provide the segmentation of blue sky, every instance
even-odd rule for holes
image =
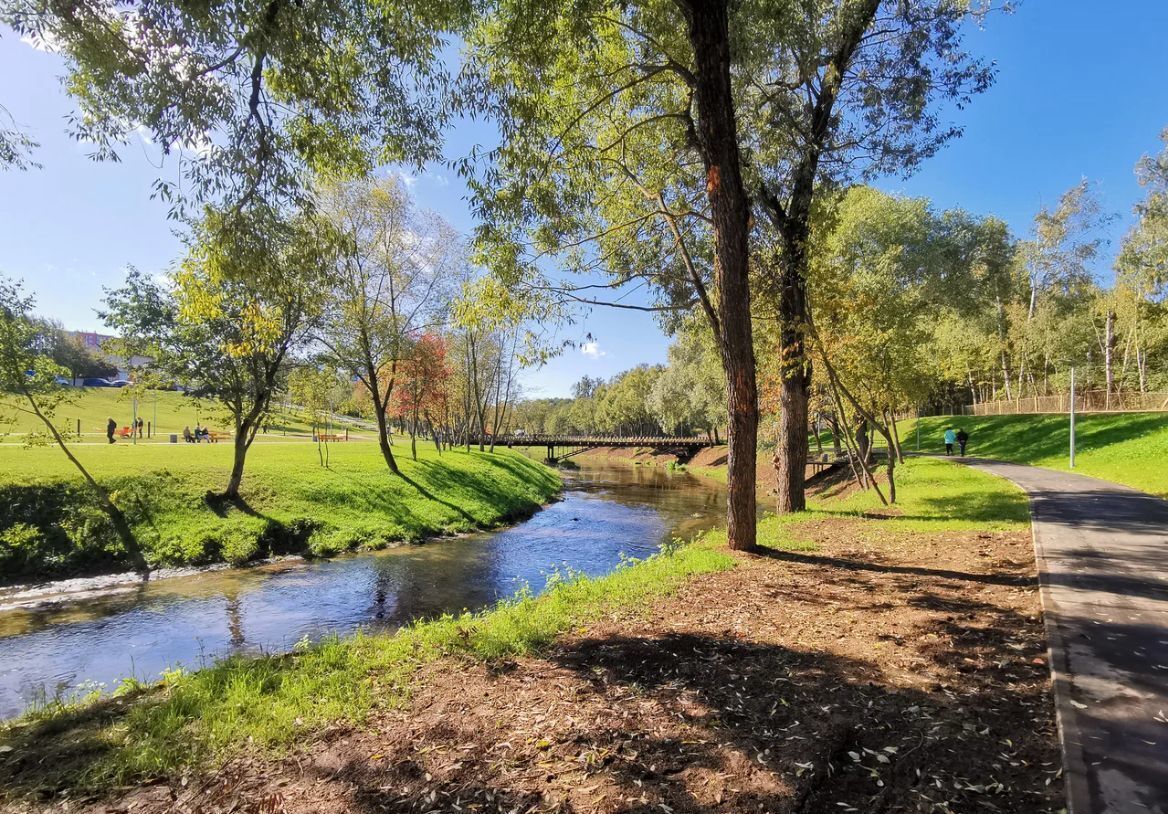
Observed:
[[[1026,0],[1015,14],[992,16],[984,30],[971,32],[967,44],[977,53],[998,63],[998,83],[964,111],[953,111],[952,118],[966,133],[907,180],[893,179],[877,184],[888,191],[930,197],[939,208],[956,207],[1004,218],[1019,235],[1027,235],[1033,214],[1085,176],[1095,182],[1105,209],[1120,216],[1110,229],[1111,242],[1098,272],[1105,275],[1141,193],[1132,170],[1139,156],[1158,151],[1158,134],[1168,123],[1168,3],[1163,0],[1119,0],[1108,4],[1084,0]],[[161,175],[176,177],[174,164],[162,164],[147,144],[126,152],[122,164],[95,163],[86,157],[87,147],[64,136],[65,117],[73,108],[59,84],[60,63],[55,56],[34,50],[7,31],[0,31],[0,102],[42,145],[35,156],[44,169],[0,173],[0,273],[24,279],[39,296],[40,310],[79,330],[101,328],[94,312],[104,286],[118,285],[128,264],[150,272],[163,270],[180,251],[163,203],[149,199],[152,182]],[[668,342],[649,315],[622,310],[596,309],[562,335],[581,342],[589,332],[595,340],[524,376],[530,395],[566,395],[572,382],[584,374],[605,377],[637,364],[663,362]],[[409,180],[416,199],[465,231],[473,226],[462,185],[453,173],[436,168]],[[489,128],[464,125],[451,135],[447,153],[454,156],[492,137]]]

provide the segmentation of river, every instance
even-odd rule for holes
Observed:
[[[624,556],[644,558],[674,536],[687,538],[724,520],[724,489],[709,480],[658,468],[587,462],[579,470],[566,472],[563,497],[521,524],[503,530],[315,562],[293,560],[242,569],[226,569],[120,587],[98,595],[0,612],[0,719],[15,716],[35,702],[97,689],[113,690],[124,676],[153,681],[170,667],[196,668],[229,654],[286,651],[302,640],[368,628],[397,628],[414,619],[489,606],[526,586],[538,592],[557,569],[600,575],[613,569]]]

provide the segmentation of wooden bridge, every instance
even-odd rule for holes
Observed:
[[[546,447],[548,460],[553,461],[570,457],[600,447],[640,447],[666,449],[683,449],[691,454],[702,448],[713,446],[713,440],[704,436],[639,436],[561,435],[525,434],[498,436],[494,439],[495,446],[522,447]],[[484,438],[484,443],[490,443],[490,438]],[[555,454],[557,449],[561,450],[560,455]]]

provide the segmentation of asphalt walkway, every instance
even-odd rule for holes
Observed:
[[[964,458],[964,463],[1011,480],[1029,493],[1045,620],[1050,647],[1055,699],[1067,775],[1070,814],[1168,814],[1168,502],[1132,489],[1079,475],[1009,463]]]

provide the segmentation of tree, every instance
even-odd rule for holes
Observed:
[[[40,145],[20,129],[9,112],[4,106],[0,105],[0,170],[9,169],[24,170],[41,166],[29,157],[31,152]]]
[[[241,256],[258,263],[258,256],[234,252],[229,230],[212,221],[194,242],[185,261],[171,276],[172,289],[164,289],[141,272],[130,269],[125,287],[107,292],[104,320],[127,340],[155,359],[154,366],[190,386],[195,395],[216,401],[225,411],[232,425],[233,463],[227,483],[219,498],[238,501],[248,452],[265,419],[291,352],[304,343],[315,318],[321,285],[318,275],[328,243],[308,220],[291,220],[281,235],[272,235],[264,265],[245,272],[238,267]]]
[[[400,473],[392,450],[388,417],[401,362],[407,358],[418,335],[445,323],[461,256],[461,244],[452,227],[435,215],[416,211],[403,185],[392,177],[381,180],[367,179],[330,185],[322,189],[323,207],[341,243],[331,273],[322,319],[316,337],[336,365],[358,379],[369,393],[378,430],[379,448],[391,473]]]
[[[108,490],[99,483],[69,448],[65,433],[54,424],[56,408],[67,398],[67,392],[55,381],[65,370],[50,358],[44,343],[44,322],[33,318],[34,298],[24,293],[21,285],[0,277],[0,396],[12,409],[32,415],[43,425],[48,435],[78,471],[102,512],[106,514],[127,552],[140,571],[147,572],[148,566],[125,515]]]
[[[399,372],[400,380],[394,401],[395,412],[405,421],[411,437],[411,457],[417,460],[417,438],[424,420],[439,453],[442,451],[438,432],[433,419],[434,415],[443,415],[446,409],[447,383],[451,373],[446,361],[446,341],[435,333],[425,333],[413,343],[408,356],[400,365]]]
[[[668,364],[651,389],[647,401],[650,409],[663,428],[672,433],[705,430],[715,442],[718,437],[718,428],[725,425],[726,419],[725,383],[716,347],[701,325],[691,320],[678,333],[675,341],[668,350]]]
[[[118,368],[100,353],[85,345],[77,335],[65,330],[59,322],[54,320],[42,320],[41,330],[51,359],[67,371],[71,379],[92,377],[107,378],[117,374]]]
[[[496,280],[486,277],[473,278],[465,271],[462,290],[453,306],[453,327],[460,346],[463,384],[462,390],[467,428],[466,444],[468,451],[472,441],[471,436],[476,428],[480,452],[488,443],[492,453],[498,435],[505,425],[512,402],[518,394],[517,376],[523,360],[519,358],[521,343],[539,360],[545,352],[534,335],[522,331],[523,322],[539,310],[539,297],[522,301],[501,287]],[[488,430],[488,410],[492,413]]]
[[[444,106],[437,102],[446,82],[441,53],[446,35],[460,28],[471,5],[463,0],[434,0],[422,4],[401,2],[251,0],[193,5],[175,0],[134,4],[117,0],[2,0],[0,21],[61,54],[69,71],[66,86],[80,108],[70,127],[73,136],[95,145],[94,157],[114,161],[136,131],[144,131],[164,156],[181,151],[181,180],[158,180],[155,192],[176,205],[175,214],[183,214],[184,193],[200,203],[216,202],[225,213],[252,209],[252,224],[261,212],[274,221],[290,202],[303,203],[306,171],[337,170],[363,172],[380,163],[436,158]]]
[[[316,442],[320,466],[329,468],[329,425],[339,405],[351,397],[351,385],[334,367],[326,365],[315,366],[306,363],[291,370],[287,377],[287,389],[291,398],[310,415],[312,422],[312,435]]]
[[[1014,308],[1013,326],[1016,367],[1015,398],[1021,398],[1027,380],[1034,387],[1036,371],[1045,377],[1051,369],[1078,356],[1077,351],[1094,332],[1088,312],[1083,308],[1095,295],[1095,284],[1091,266],[1104,242],[1099,229],[1111,219],[1102,211],[1086,179],[1063,193],[1054,211],[1043,207],[1035,217],[1033,238],[1019,245],[1018,255],[1020,286],[1025,299]]]
[[[474,95],[498,115],[503,142],[490,168],[473,183],[484,224],[478,239],[493,270],[514,287],[531,283],[575,301],[599,302],[592,294],[638,281],[649,282],[665,301],[648,309],[684,310],[699,302],[717,343],[728,384],[730,461],[727,540],[732,548],[748,550],[755,547],[755,475],[757,412],[748,273],[750,207],[744,184],[732,89],[730,3],[716,1],[554,3],[512,0],[494,5],[489,16],[469,37]],[[551,252],[563,257],[572,271],[605,270],[612,277],[611,284],[542,284],[538,260]]]
[[[1165,147],[1158,156],[1144,156],[1137,165],[1136,173],[1141,185],[1146,191],[1145,199],[1135,206],[1136,222],[1124,239],[1116,265],[1119,294],[1127,304],[1129,329],[1124,354],[1125,359],[1129,356],[1128,349],[1133,349],[1140,391],[1147,389],[1147,353],[1155,331],[1151,317],[1162,305],[1168,290],[1168,128],[1160,134]]]
[[[835,0],[815,5],[809,13],[793,10],[781,16],[781,37],[764,43],[743,41],[743,72],[749,84],[742,92],[745,128],[754,138],[751,160],[762,216],[772,234],[766,259],[759,264],[765,295],[779,323],[780,422],[777,461],[779,511],[804,509],[804,475],[812,369],[808,359],[807,332],[811,317],[807,295],[809,249],[819,196],[855,178],[911,171],[960,131],[942,121],[936,108],[944,101],[962,107],[991,83],[993,70],[961,49],[964,23],[982,16],[989,5],[937,0]]]
[[[701,309],[716,339],[727,383],[730,456],[728,520],[730,546],[747,549],[754,546],[754,477],[757,407],[749,267],[751,256],[767,261],[759,276],[787,331],[781,347],[786,373],[781,508],[802,509],[809,377],[804,350],[806,244],[816,191],[860,169],[874,173],[910,169],[957,132],[941,124],[930,102],[940,98],[962,102],[989,84],[990,71],[960,50],[961,23],[978,9],[948,0],[834,0],[793,6],[761,0],[731,4],[727,0],[559,3],[512,0],[497,5],[487,22],[469,36],[476,91],[487,90],[490,110],[499,114],[503,143],[473,184],[485,224],[478,235],[498,272],[520,286],[542,278],[538,261],[553,253],[572,271],[608,271],[610,284],[543,284],[571,298],[597,303],[597,292],[646,282],[660,294],[651,310]]]

